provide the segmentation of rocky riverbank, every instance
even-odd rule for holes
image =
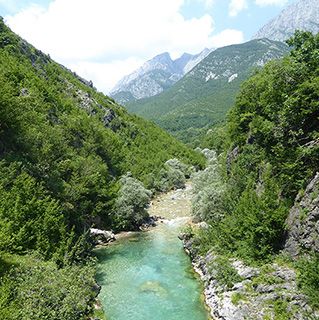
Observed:
[[[205,256],[200,256],[197,251],[192,239],[184,234],[183,239],[185,251],[190,255],[194,269],[200,276],[204,283],[205,289],[204,291],[206,304],[210,307],[212,319],[232,320],[257,319],[255,320],[288,319],[304,320],[315,319],[319,319],[319,313],[314,311],[307,303],[306,297],[298,290],[295,271],[291,268],[277,263],[268,264],[259,268],[246,266],[243,262],[235,259],[222,259],[211,251]]]
[[[190,182],[186,182],[185,188],[181,189],[172,190],[166,193],[160,194],[153,198],[148,209],[149,217],[143,221],[143,222],[140,226],[138,231],[124,231],[117,233],[112,233],[114,232],[95,228],[91,228],[90,231],[91,239],[96,247],[108,245],[116,240],[136,235],[139,231],[147,231],[154,227],[159,223],[161,223],[179,218],[187,218],[191,221],[191,197],[192,187]]]
[[[171,319],[186,319],[207,320],[209,316],[202,297],[202,286],[199,280],[192,272],[189,259],[182,250],[182,246],[177,237],[181,227],[191,221],[189,196],[185,193],[190,192],[190,186],[184,189],[174,190],[166,194],[161,194],[153,200],[148,212],[152,216],[159,216],[163,218],[156,222],[157,226],[153,228],[149,228],[147,232],[139,232],[131,237],[121,239],[116,241],[106,249],[101,248],[96,251],[99,261],[97,279],[102,288],[99,297],[100,301],[107,311],[108,318],[118,319],[152,319],[156,320]],[[127,283],[131,284],[129,290],[127,290]]]

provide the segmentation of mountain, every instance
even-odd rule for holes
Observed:
[[[163,53],[156,56],[142,65],[142,66],[131,74],[126,76],[118,82],[111,92],[111,96],[118,102],[125,105],[127,102],[149,97],[156,95],[166,90],[183,77],[183,75],[192,69],[197,64],[209,54],[210,50],[205,48],[202,52],[196,55],[185,53],[179,58],[173,61],[168,53]]]
[[[310,31],[313,33],[319,33],[319,0],[300,0],[295,3],[290,5],[286,8],[276,17],[268,23],[257,32],[253,38],[256,39],[262,38],[266,38],[279,41],[284,41],[291,37],[294,34],[295,30]]]
[[[183,69],[183,74],[185,74],[189,72],[191,70],[199,63],[205,58],[209,55],[209,53],[213,51],[214,50],[205,48],[202,52],[194,56],[190,59],[189,60],[185,65]]]
[[[241,83],[252,73],[253,69],[263,66],[267,61],[281,57],[289,50],[286,44],[265,39],[251,41],[243,44],[233,45],[217,49],[212,52],[181,79],[169,89],[160,94],[153,97],[126,104],[127,109],[130,111],[152,120],[184,141],[189,141],[191,136],[198,134],[199,129],[217,122],[224,119],[227,111],[234,103],[236,94],[239,90]]]

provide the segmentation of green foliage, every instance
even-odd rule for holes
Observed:
[[[219,284],[222,285],[226,286],[227,289],[231,289],[235,283],[241,282],[243,279],[239,275],[236,270],[231,264],[228,258],[221,256],[220,256],[213,260],[209,266],[213,273],[215,273],[215,277]]]
[[[304,293],[309,297],[309,301],[314,308],[319,309],[319,255],[314,253],[314,255],[300,259],[297,263],[298,275],[298,284]]]
[[[275,173],[283,187],[284,195],[291,198],[301,189],[318,166],[318,146],[310,144],[318,138],[319,112],[319,105],[318,101],[319,91],[318,65],[317,53],[319,45],[318,37],[310,34],[297,32],[295,37],[287,42],[295,47],[290,56],[280,61],[269,63],[259,72],[245,83],[237,99],[236,106],[231,111],[228,124],[231,139],[234,145],[244,146],[248,137],[264,152],[264,156],[276,169]]]
[[[189,178],[191,176],[192,170],[193,168],[183,163],[179,160],[175,158],[173,159],[169,159],[169,160],[165,162],[165,168],[168,169],[178,170],[183,173],[185,177]]]
[[[231,302],[235,305],[237,306],[239,303],[241,301],[245,299],[245,295],[241,293],[237,292],[236,292],[232,294],[231,298]]]
[[[39,320],[47,319],[58,320],[62,319],[69,320],[85,319],[88,312],[89,301],[93,300],[96,294],[93,289],[95,285],[94,277],[95,271],[94,267],[90,266],[75,266],[59,269],[51,262],[44,262],[33,256],[24,257],[4,255],[1,262],[5,261],[10,266],[5,275],[0,278],[0,318],[8,320],[29,319]]]
[[[154,179],[152,187],[157,191],[166,192],[173,189],[179,189],[185,187],[186,178],[189,178],[194,168],[189,166],[175,158],[176,159],[170,159],[164,163],[164,167],[159,173],[157,177]]]
[[[220,177],[206,182],[212,190],[216,190],[216,181],[224,181],[224,191],[220,194],[213,194],[214,201],[209,197],[204,198],[197,211],[207,206],[206,218],[212,227],[199,233],[200,250],[209,250],[210,245],[220,252],[230,252],[244,259],[255,262],[269,259],[281,249],[285,233],[285,220],[299,190],[303,190],[309,180],[319,168],[318,130],[319,126],[319,80],[318,76],[319,66],[318,54],[319,46],[319,35],[314,36],[309,33],[296,32],[296,36],[287,42],[294,47],[289,56],[277,61],[269,63],[244,83],[235,105],[230,112],[225,128],[216,128],[202,141],[203,145],[215,147],[220,155],[221,166]],[[218,212],[222,219],[208,219]],[[201,188],[195,188],[198,198]]]
[[[94,221],[102,221],[100,227],[109,228],[115,227],[119,223],[112,214],[118,190],[118,180],[125,172],[130,171],[134,177],[145,183],[158,176],[166,160],[176,157],[191,165],[202,167],[204,163],[203,157],[189,149],[150,122],[128,114],[111,99],[99,93],[89,86],[85,82],[15,35],[0,21],[0,40],[0,175],[1,181],[0,230],[1,248],[15,252],[23,252],[29,249],[39,250],[47,259],[55,255],[58,261],[63,261],[67,248],[82,242],[80,238]],[[58,259],[57,252],[61,255]]]
[[[94,309],[93,313],[93,317],[94,319],[107,320],[107,319],[103,310],[101,306],[99,307],[102,309]]]
[[[6,164],[3,160],[0,164],[0,203],[0,251],[5,250],[13,252],[23,252],[30,249],[37,249],[44,257],[49,258],[57,250],[62,237],[62,233],[65,228],[65,222],[59,202],[51,197],[41,184],[37,183],[36,180],[13,164],[6,168]]]
[[[274,320],[287,320],[291,319],[292,314],[289,310],[288,312],[288,302],[285,300],[279,300],[279,299],[274,302]]]
[[[227,129],[225,125],[225,123],[222,123],[214,126],[203,134],[200,138],[200,146],[205,149],[206,148],[213,150],[215,150],[218,155],[222,153],[224,150],[228,149],[231,142],[227,133]]]
[[[234,247],[240,255],[249,257],[253,259],[264,259],[276,252],[280,249],[283,238],[284,224],[289,209],[280,201],[279,194],[279,188],[274,179],[268,177],[263,180],[264,184],[264,192],[259,196],[252,185],[248,184],[247,188],[242,194],[236,207],[232,215],[227,217],[225,222],[230,227],[229,232],[233,232],[237,231],[233,238],[236,242]]]
[[[193,189],[194,195],[192,199],[192,209],[193,215],[201,220],[210,221],[219,221],[223,217],[224,211],[224,199],[225,187],[221,175],[216,153],[208,151],[205,153],[208,159],[208,165],[206,169],[193,174]]]
[[[250,76],[254,67],[267,56],[272,55],[273,59],[281,57],[288,52],[288,47],[282,43],[263,39],[250,41],[244,44],[228,46],[215,50],[180,80],[167,90],[153,97],[127,103],[126,106],[128,110],[142,116],[155,122],[181,140],[185,142],[194,142],[208,128],[225,120],[227,111],[231,108],[234,103],[242,82]],[[237,73],[237,78],[229,82],[229,77]],[[212,74],[217,77],[214,79],[208,79]]]
[[[131,228],[136,229],[148,216],[146,209],[150,201],[152,193],[144,187],[142,183],[129,175],[131,174],[127,174],[120,179],[121,187],[118,196],[115,203],[115,219],[117,222],[117,227],[120,229],[129,229]]]
[[[188,148],[152,123],[129,114],[111,99],[96,91],[89,83],[55,62],[10,31],[0,18],[0,238],[0,253],[7,252],[26,255],[22,259],[27,259],[29,252],[37,252],[46,262],[35,262],[28,268],[10,268],[0,257],[0,283],[0,319],[82,319],[92,294],[92,270],[81,266],[88,258],[92,249],[87,232],[92,224],[99,224],[98,227],[108,229],[118,227],[135,228],[145,214],[144,208],[149,198],[149,192],[138,182],[129,199],[124,197],[131,191],[124,186],[119,195],[119,178],[129,170],[134,178],[147,184],[158,176],[166,161],[177,157],[187,164],[200,168],[204,166],[204,157]],[[137,199],[131,197],[139,191]],[[115,207],[119,214],[115,217]],[[125,212],[127,207],[133,210]]]
[[[280,189],[275,179],[271,177],[271,168],[266,166],[263,174],[259,177],[260,181],[258,187],[253,181],[252,177],[243,180],[242,170],[239,170],[238,177],[234,176],[225,184],[220,174],[219,163],[209,166],[203,172],[197,173],[194,179],[194,187],[195,195],[193,199],[193,213],[209,222],[212,227],[207,230],[203,230],[200,235],[202,245],[208,250],[209,244],[222,253],[232,252],[244,259],[255,260],[266,259],[276,252],[280,249],[284,233],[284,223],[288,211],[288,207],[286,203],[280,199]]]

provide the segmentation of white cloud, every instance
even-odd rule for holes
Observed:
[[[289,0],[255,0],[255,3],[260,6],[277,5],[281,6],[285,5],[288,1]]]
[[[201,0],[201,2],[203,2],[206,8],[210,8],[213,7],[214,3],[215,5],[215,0]]]
[[[92,80],[95,87],[100,88],[100,90],[104,89],[104,91],[109,92],[113,88],[115,83],[117,82],[126,75],[131,73],[142,65],[146,61],[133,58],[129,58],[124,60],[117,60],[106,63],[102,62],[78,61],[70,64],[69,67],[74,70],[83,77],[88,80]]]
[[[184,0],[184,5],[190,5],[194,3],[195,2],[200,3],[198,4],[204,5],[206,9],[211,9],[213,6],[218,0]]]
[[[233,44],[243,43],[244,41],[244,37],[243,32],[238,30],[232,29],[226,29],[216,35],[212,38],[212,47],[216,48],[225,46]]]
[[[115,84],[117,78],[115,74],[116,68],[110,65],[117,66],[120,74],[125,68],[129,73],[133,67],[137,65],[137,61],[144,61],[161,52],[168,51],[175,56],[184,52],[197,53],[205,47],[210,47],[212,42],[213,20],[211,16],[207,14],[198,18],[186,19],[180,13],[184,0],[92,0],[52,0],[47,9],[33,5],[13,16],[4,17],[12,29],[24,38],[59,62],[73,68],[81,75],[91,74],[90,79],[98,81],[97,88],[108,92],[111,83]]]
[[[248,7],[247,0],[231,0],[229,6],[229,15],[233,17],[238,15],[238,13],[242,11]]]

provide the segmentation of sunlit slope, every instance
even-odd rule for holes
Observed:
[[[226,113],[233,104],[241,84],[255,69],[260,67],[270,60],[280,58],[288,52],[288,47],[284,43],[263,39],[251,41],[243,44],[227,46],[216,50],[211,53],[192,70],[187,74],[170,89],[154,97],[142,100],[135,103],[128,103],[126,106],[128,110],[149,119],[153,120],[169,131],[186,140],[188,135],[187,131],[192,130],[196,130],[215,123],[224,120]]]

